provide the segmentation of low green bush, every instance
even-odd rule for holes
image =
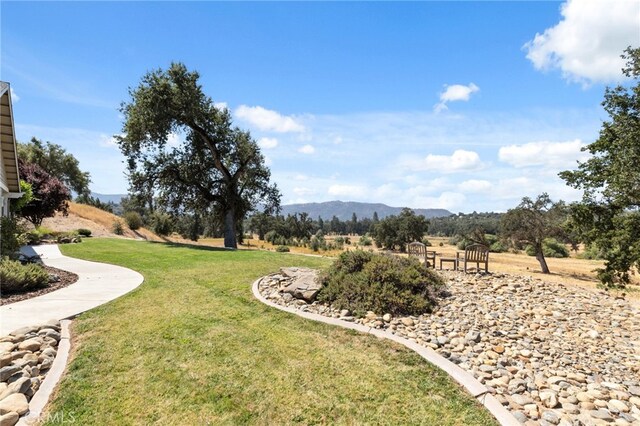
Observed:
[[[436,304],[435,296],[444,283],[443,279],[434,271],[421,264],[417,259],[371,253],[359,250],[342,253],[329,269],[320,276],[322,287],[318,295],[318,300],[329,303],[340,309],[347,309],[358,316],[363,316],[368,310],[381,314],[390,313],[396,315],[416,315],[431,312]]]
[[[134,211],[128,211],[123,216],[125,221],[130,229],[135,231],[143,226],[143,220],[141,216],[138,212]]]
[[[290,248],[288,246],[284,245],[281,245],[276,248],[277,253],[278,252],[290,252]]]
[[[363,246],[371,246],[372,244],[372,239],[367,235],[365,235],[361,237],[359,241],[359,244]]]
[[[42,288],[47,286],[49,282],[49,274],[40,265],[31,263],[23,266],[20,262],[4,258],[6,259],[0,260],[0,291],[4,293],[11,293],[22,292]]]
[[[586,249],[581,253],[579,253],[577,257],[581,259],[596,260],[604,260],[604,251],[593,244],[585,248]]]
[[[0,256],[4,256],[15,257],[21,245],[25,243],[24,239],[19,237],[24,233],[24,229],[18,223],[15,218],[3,217],[0,220]]]
[[[508,251],[509,248],[507,244],[506,244],[502,241],[494,241],[490,246],[490,252],[498,253],[502,253]]]
[[[112,230],[114,234],[119,235],[123,235],[124,233],[124,229],[123,222],[119,219],[115,219],[112,225]]]
[[[81,228],[76,231],[78,235],[80,235],[86,237],[90,237],[92,233],[91,229]]]
[[[546,238],[543,242],[543,253],[545,257],[556,258],[564,258],[569,257],[569,251],[564,244],[558,241],[553,238]],[[526,254],[530,256],[535,256],[535,249],[532,245],[528,245],[525,249]]]
[[[166,213],[158,212],[154,212],[151,219],[151,226],[154,233],[160,236],[166,236],[170,234],[173,230],[173,221],[172,216]]]

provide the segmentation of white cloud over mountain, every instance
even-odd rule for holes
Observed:
[[[522,47],[527,51],[527,57],[533,64],[536,69],[543,70],[559,69],[567,80],[587,84],[596,82],[608,83],[621,81],[623,77],[621,72],[624,62],[620,57],[624,49],[630,45],[637,47],[640,40],[640,2],[631,0],[569,0],[561,6],[562,18],[558,24],[539,33]]]

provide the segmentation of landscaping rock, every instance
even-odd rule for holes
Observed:
[[[292,279],[291,283],[281,291],[290,294],[295,298],[304,300],[310,303],[314,300],[322,285],[317,281],[317,272],[313,270],[301,268],[282,268],[281,272],[284,276]]]
[[[16,424],[18,422],[19,418],[19,414],[16,412],[9,412],[5,414],[0,416],[0,426],[12,426]]]
[[[640,320],[640,310],[624,300],[618,300],[606,294],[521,276],[503,274],[469,275],[454,271],[443,271],[447,282],[446,297],[441,297],[434,313],[408,317],[397,315],[388,318],[381,312],[371,312],[363,318],[348,317],[352,322],[385,330],[433,349],[452,362],[471,373],[505,404],[522,424],[592,425],[614,423],[640,424]],[[340,318],[340,310],[317,302],[300,307],[291,300],[286,300],[279,291],[291,283],[289,278],[276,275],[262,279],[258,288],[265,297],[277,303],[330,317]]]
[[[20,393],[15,393],[8,396],[0,401],[0,415],[4,415],[11,412],[15,412],[20,415],[24,414],[28,411],[29,407],[27,399],[25,395]]]

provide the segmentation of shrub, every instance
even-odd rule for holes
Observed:
[[[444,282],[436,272],[423,266],[417,259],[371,253],[359,250],[342,253],[330,268],[321,277],[322,287],[318,295],[320,301],[331,303],[339,309],[347,309],[360,317],[370,310],[379,314],[388,313],[396,315],[416,315],[431,312],[436,303],[435,295]]]
[[[39,264],[31,264],[23,265],[18,261],[4,259],[0,261],[0,288],[2,292],[8,293],[12,293],[32,290],[44,287],[49,283],[49,275]]]
[[[22,242],[19,237],[24,231],[14,218],[2,217],[0,220],[0,256],[8,256],[13,257],[19,249]]]
[[[325,239],[321,232],[317,232],[319,233],[311,237],[309,244],[309,246],[312,250],[316,252],[320,250],[326,250],[327,248],[327,244]]]
[[[124,233],[124,227],[122,222],[120,219],[116,219],[113,223],[112,226],[112,230],[114,234],[119,235],[123,235]]]
[[[83,228],[81,228],[76,231],[78,235],[86,237],[90,237],[92,235],[92,231],[89,229]]]
[[[135,231],[143,226],[143,221],[141,216],[138,212],[134,211],[128,211],[123,216],[126,223],[129,228],[130,229]]]
[[[490,245],[490,252],[501,253],[508,251],[508,245],[501,241],[496,241]]]
[[[152,229],[154,233],[160,236],[164,236],[168,235],[172,232],[173,228],[172,217],[166,213],[154,212],[151,219],[151,223]]]
[[[359,244],[363,246],[371,246],[372,244],[372,240],[369,236],[365,235],[366,236],[362,236],[359,241]]]
[[[275,230],[271,230],[266,233],[264,237],[264,240],[272,244],[274,244],[274,241],[280,236]]]
[[[585,248],[584,252],[580,253],[577,257],[581,259],[596,260],[601,260],[605,259],[604,255],[604,251],[598,247],[593,243]]]
[[[423,237],[422,241],[421,242],[426,246],[432,246],[432,244],[428,239],[427,237]]]
[[[560,258],[564,258],[569,257],[569,251],[564,245],[553,238],[546,238],[543,242],[543,253],[545,257]],[[530,256],[535,256],[535,249],[532,245],[528,245],[525,249],[525,252]]]
[[[290,252],[290,248],[288,246],[284,245],[281,245],[276,248],[277,253],[278,252]]]

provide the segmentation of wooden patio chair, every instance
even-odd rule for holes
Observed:
[[[489,248],[483,245],[478,244],[474,244],[467,247],[464,252],[456,252],[456,262],[458,267],[462,264],[465,266],[463,267],[465,274],[468,269],[467,263],[476,263],[476,270],[480,271],[480,264],[484,264],[484,271],[488,273],[489,252]]]
[[[435,263],[436,252],[428,250],[426,245],[420,242],[412,242],[407,245],[407,252],[410,257],[416,257],[421,260],[423,260],[426,266],[435,268]]]

